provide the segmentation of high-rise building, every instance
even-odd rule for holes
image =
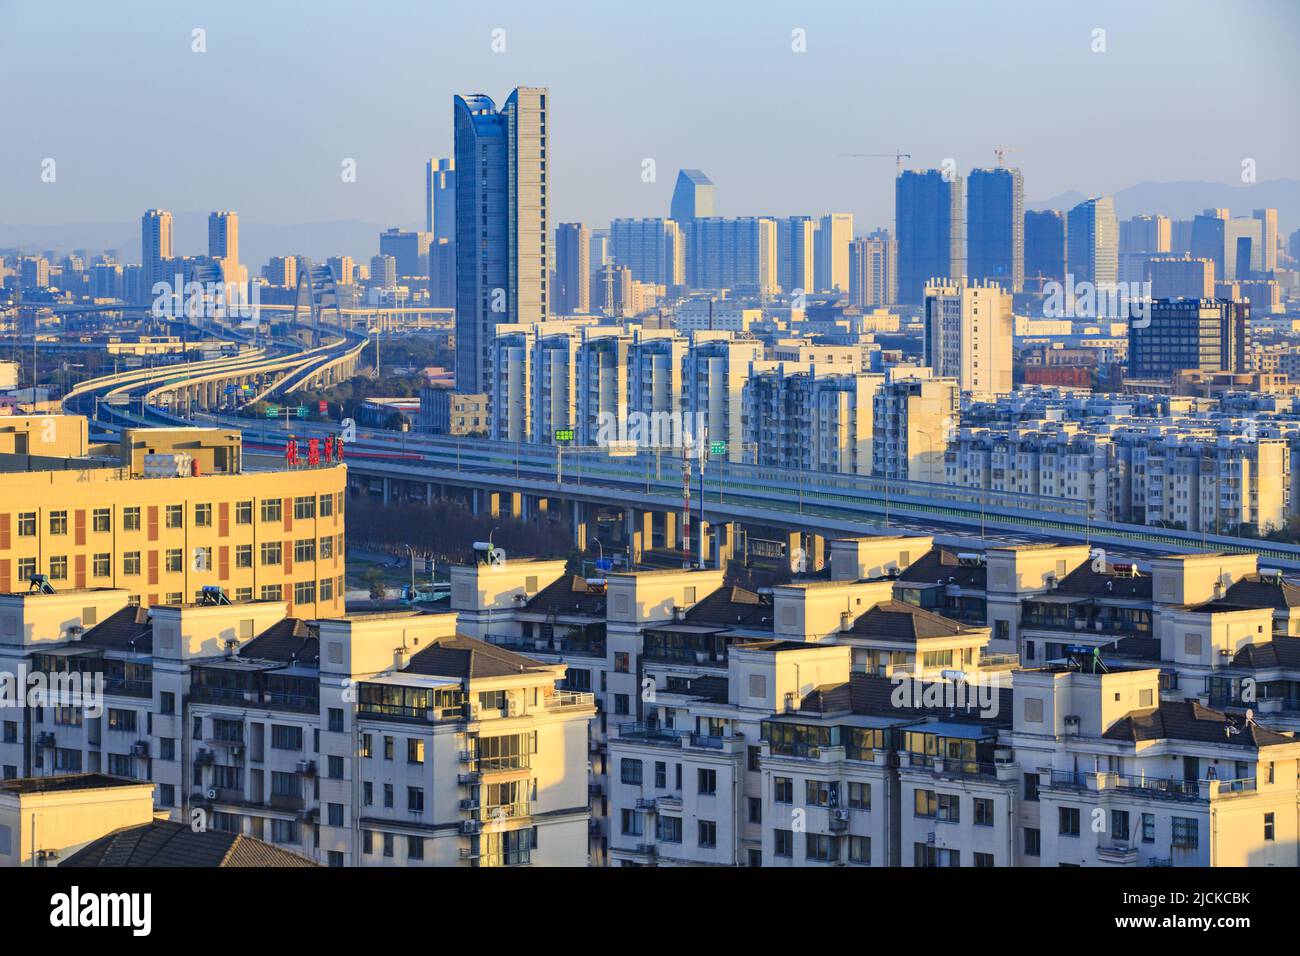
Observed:
[[[1062,213],[1056,210],[1027,211],[1024,216],[1025,262],[1025,278],[1035,278],[1040,289],[1044,280],[1063,281],[1065,277],[1066,221]]]
[[[1006,291],[1019,292],[1023,287],[1025,251],[1023,179],[1020,169],[1000,167],[992,169],[973,169],[969,177],[967,207],[967,274],[972,280],[997,281]]]
[[[1112,285],[1118,281],[1118,228],[1111,197],[1093,197],[1073,207],[1068,214],[1067,233],[1067,270],[1076,283],[1089,282],[1096,286]]]
[[[1272,273],[1277,267],[1278,230],[1277,221],[1277,209],[1273,208],[1255,209],[1252,214],[1253,218],[1261,223],[1261,260],[1260,269],[1265,273]]]
[[[271,258],[263,269],[261,273],[270,285],[283,287],[291,287],[297,284],[298,265],[296,257],[277,256]]]
[[[1212,260],[1204,258],[1195,259],[1188,256],[1151,256],[1147,261],[1144,279],[1150,282],[1149,299],[1171,299],[1184,298],[1200,300],[1214,298],[1216,277]]]
[[[455,308],[456,270],[455,241],[446,239],[439,239],[429,246],[429,283],[430,305],[439,308]]]
[[[610,228],[610,254],[615,263],[630,269],[632,278],[638,281],[664,285],[670,288],[685,283],[685,244],[679,223],[671,219],[652,218],[638,219],[619,218],[612,221]]]
[[[433,241],[442,240],[455,241],[455,164],[452,158],[430,159],[426,162],[426,202],[425,231],[433,234]]]
[[[171,277],[165,275],[163,261],[172,258],[172,230],[173,222],[171,212],[159,209],[149,209],[143,216],[141,222],[141,260],[143,268],[143,292],[151,297],[154,284],[160,281],[171,281]]]
[[[396,286],[399,273],[396,258],[391,255],[382,253],[371,258],[370,263],[370,280],[372,285],[384,289],[390,289]]]
[[[963,180],[957,173],[946,174],[938,170],[903,171],[896,181],[896,207],[899,275],[898,284],[899,303],[920,304],[923,300],[925,284],[934,279],[955,278],[965,274],[963,215]]]
[[[817,223],[810,216],[794,216],[777,221],[778,284],[784,292],[792,294],[798,291],[806,293],[815,290],[815,237],[817,233]]]
[[[428,268],[427,254],[432,240],[432,233],[421,231],[405,231],[395,228],[391,228],[380,234],[379,243],[380,255],[388,255],[394,258],[398,275],[404,277],[426,275]]]
[[[897,243],[886,230],[879,230],[870,236],[854,239],[850,245],[849,280],[849,300],[852,305],[863,307],[892,305],[896,300],[897,266]]]
[[[943,482],[945,470],[944,456],[948,442],[958,420],[962,390],[955,379],[934,377],[929,369],[909,369],[885,382],[875,393],[873,456],[873,472],[876,476],[926,482]]]
[[[487,392],[495,325],[544,321],[550,310],[548,288],[551,263],[547,200],[548,138],[548,91],[544,88],[518,87],[499,110],[486,95],[455,96],[453,105],[455,144],[456,194],[456,390],[474,393]]]
[[[336,286],[351,285],[356,282],[356,267],[352,256],[336,256],[327,258],[326,265],[332,270]]]
[[[236,263],[239,261],[238,237],[238,214],[232,211],[214,211],[208,216],[208,256],[213,259],[228,259]]]
[[[995,283],[971,284],[964,277],[952,282],[928,285],[925,289],[925,361],[936,377],[955,378],[963,391],[976,398],[992,398],[1012,391],[1012,365],[1014,322],[1012,311],[1012,294]]]
[[[1172,221],[1166,216],[1137,216],[1119,223],[1118,277],[1121,282],[1140,282],[1145,278],[1148,263],[1153,256],[1170,254],[1172,241]]]
[[[1223,281],[1252,278],[1252,273],[1263,272],[1265,260],[1264,239],[1267,217],[1254,218],[1230,217],[1227,209],[1208,209],[1192,220],[1191,251],[1192,256],[1210,258],[1215,262],[1216,276]]]
[[[777,287],[776,220],[756,217],[728,218],[697,218],[690,225],[686,259],[687,284],[696,289],[732,289],[757,294],[771,294]]]
[[[559,316],[590,313],[590,231],[584,223],[560,223],[556,231],[556,287],[554,292],[555,312]]]
[[[853,217],[851,213],[834,213],[821,217],[815,237],[815,256],[814,279],[817,291],[832,291],[847,292],[849,285],[849,245],[853,237]]]
[[[688,224],[692,219],[714,217],[714,183],[699,169],[681,169],[679,173],[671,201],[670,218],[679,223]]]
[[[1170,381],[1176,373],[1186,370],[1239,372],[1247,370],[1250,305],[1244,302],[1206,298],[1202,299],[1154,299],[1150,304],[1149,321],[1141,324],[1131,322],[1129,332],[1128,374],[1131,379],[1146,381]]]

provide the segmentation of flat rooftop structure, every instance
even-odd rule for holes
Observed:
[[[37,793],[64,792],[78,790],[153,786],[150,782],[114,776],[102,773],[82,773],[55,776],[18,778],[0,782],[0,793],[32,794]]]

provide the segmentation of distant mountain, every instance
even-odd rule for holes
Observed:
[[[1283,236],[1300,225],[1300,179],[1276,179],[1248,185],[1242,185],[1197,181],[1163,183],[1143,182],[1114,193],[1117,218],[1126,219],[1134,216],[1159,213],[1177,219],[1188,219],[1208,208],[1228,207],[1234,216],[1248,216],[1257,208],[1274,208],[1278,209],[1279,231]],[[1026,209],[1058,209],[1064,211],[1090,197],[1075,191],[1068,191],[1045,200],[1026,202]]]
[[[277,226],[240,218],[240,259],[255,275],[271,256],[302,254],[319,261],[333,255],[350,255],[359,261],[367,261],[378,252],[378,235],[393,225],[414,229],[416,224],[384,224],[354,220],[341,220]],[[140,258],[140,225],[136,222],[94,222],[53,225],[21,225],[0,223],[0,248],[17,247],[29,253],[50,249],[64,254],[75,248],[118,250],[119,262],[137,262]],[[173,248],[176,255],[203,255],[207,249],[207,212],[185,212],[173,214]]]

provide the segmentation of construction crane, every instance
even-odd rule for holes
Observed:
[[[896,161],[896,175],[900,177],[903,170],[903,158],[911,159],[911,154],[897,150],[893,153],[844,153],[838,154],[843,157],[860,158],[886,158],[893,157]]]
[[[998,168],[1003,168],[1005,154],[1011,152],[1018,152],[1020,148],[1001,145],[996,145],[994,148]]]

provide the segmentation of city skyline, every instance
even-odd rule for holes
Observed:
[[[68,57],[58,75],[38,72],[43,21],[61,9],[15,5],[0,11],[0,76],[13,88],[40,94],[30,78],[41,76],[46,98],[67,108],[16,106],[11,128],[17,133],[0,150],[0,206],[5,226],[130,221],[145,208],[238,210],[247,228],[355,219],[408,227],[424,222],[423,167],[428,158],[452,155],[452,95],[535,85],[548,87],[556,99],[553,222],[666,215],[679,168],[701,168],[716,184],[719,216],[853,213],[861,233],[893,221],[890,160],[846,157],[841,153],[908,151],[907,168],[936,168],[950,158],[961,173],[992,166],[994,145],[1018,146],[1006,164],[1024,171],[1027,207],[1064,194],[1108,195],[1144,181],[1240,183],[1241,163],[1253,159],[1257,185],[1295,177],[1296,130],[1270,119],[1284,114],[1297,76],[1265,14],[1297,19],[1291,6],[1260,3],[1257,18],[1228,18],[1220,4],[1201,4],[1181,21],[1111,5],[1062,16],[1007,3],[1004,17],[980,17],[951,3],[936,3],[906,12],[856,11],[839,5],[813,14],[764,12],[713,43],[710,11],[696,14],[702,37],[665,44],[654,40],[687,18],[681,7],[631,33],[602,27],[569,8],[547,29],[527,8],[507,5],[481,15],[446,9],[434,26],[451,39],[433,67],[414,76],[401,54],[415,41],[396,37],[393,73],[383,84],[353,83],[325,65],[339,55],[360,61],[373,38],[349,33],[354,50],[341,49],[335,37],[344,22],[330,3],[297,20],[240,5],[179,13],[163,8],[114,55],[127,64],[141,43],[171,82],[142,106],[129,94],[117,110],[88,114],[76,128],[58,122],[83,95],[95,57]],[[280,61],[292,64],[294,82],[334,101],[337,122],[317,125],[287,99],[281,110],[213,115],[192,105],[218,88],[236,103],[249,83],[286,81]],[[1254,109],[1241,109],[1229,86],[1197,77],[1206,56],[1230,56],[1239,46],[1249,47]],[[745,108],[709,108],[710,81],[769,56]],[[1160,66],[1170,82],[1144,88],[1143,138],[1134,140],[1131,123],[1108,112],[1122,88]],[[1178,127],[1208,113],[1224,117],[1219,145],[1192,151],[1182,147]],[[116,151],[87,164],[86,137],[115,137],[185,149],[183,169],[172,149]],[[968,68],[1001,60],[1036,71],[1032,93],[1017,83],[1015,109],[990,108],[1007,91],[1007,67]],[[583,73],[545,57],[546,31],[562,31],[567,48],[593,51]],[[814,93],[873,76],[887,81],[877,95],[893,107],[883,114],[870,92],[859,101]],[[638,53],[664,59],[654,94],[616,67]],[[69,49],[86,48],[103,12],[86,10],[68,26]],[[902,39],[927,24],[927,76],[917,75]],[[251,163],[232,149],[212,149],[230,127],[254,146]],[[1079,135],[1041,137],[1042,118],[1061,115]],[[151,74],[118,68],[117,84],[126,92],[152,83]],[[290,57],[289,28],[320,56]],[[873,118],[870,135],[834,126],[856,116]],[[396,7],[392,16],[414,26],[419,9]],[[343,160],[356,160],[356,182],[341,182]],[[56,181],[41,182],[43,160],[56,161]],[[763,143],[761,150],[735,148],[748,135]],[[203,54],[192,52],[194,29],[203,29]],[[671,67],[681,59],[697,70],[689,78]],[[1105,30],[1105,52],[1094,52],[1096,29]],[[646,182],[645,160],[654,160],[653,180]],[[611,103],[629,107],[610,121]],[[933,27],[935,12],[953,31]],[[775,187],[784,170],[801,171]],[[951,88],[951,103],[933,95]],[[862,46],[876,58],[863,66]],[[1105,148],[1109,136],[1124,149]]]

